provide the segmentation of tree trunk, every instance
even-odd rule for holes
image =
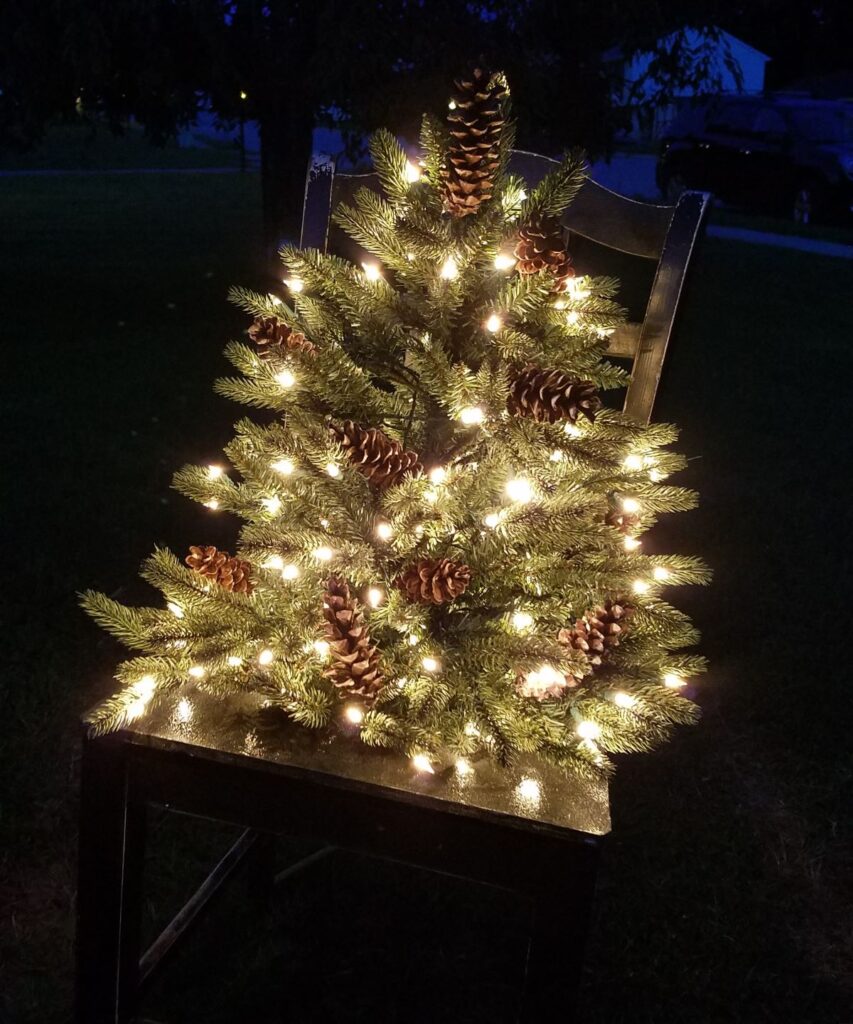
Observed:
[[[276,253],[282,242],[299,240],[307,168],[312,152],[313,113],[310,109],[291,106],[287,109],[271,109],[261,113],[260,128],[262,201],[264,240],[268,259],[275,265]]]

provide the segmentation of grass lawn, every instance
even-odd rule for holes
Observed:
[[[849,416],[851,263],[709,239],[699,253],[657,415],[683,424],[682,448],[693,458],[683,481],[702,490],[703,507],[659,527],[659,548],[702,553],[716,569],[715,586],[676,598],[702,625],[712,670],[697,692],[705,720],[655,755],[624,759],[612,791],[614,830],[607,847],[585,977],[584,1019],[593,1022],[839,1022],[851,1019],[851,697],[845,667],[851,438]],[[144,594],[135,569],[154,543],[226,542],[232,525],[170,492],[170,473],[184,462],[214,459],[239,412],[211,393],[224,342],[245,326],[224,300],[230,282],[270,287],[260,261],[259,193],[255,176],[205,175],[0,179],[4,387],[5,652],[0,741],[0,1022],[49,1024],[67,1019],[70,994],[74,876],[78,712],[111,690],[111,669],[119,652],[77,609],[75,592],[89,585],[133,599]],[[523,909],[501,894],[337,853],[276,896],[272,914],[259,922],[237,885],[150,997],[149,1017],[172,1024],[293,1021],[510,1021],[523,960]],[[154,819],[147,929],[190,888],[223,843],[227,830],[161,816]],[[300,852],[297,844],[282,844],[281,861]]]

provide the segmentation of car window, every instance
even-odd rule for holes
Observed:
[[[725,105],[709,113],[707,131],[728,134],[743,134],[752,133],[753,125],[758,109],[758,105],[751,103],[739,103]]]
[[[753,129],[757,135],[764,135],[781,136],[787,134],[788,130],[786,120],[780,112],[769,107],[764,107],[759,110],[755,117]]]

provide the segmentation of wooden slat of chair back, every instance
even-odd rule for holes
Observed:
[[[632,361],[632,379],[625,398],[624,411],[635,420],[649,423],[678,306],[695,245],[702,231],[710,197],[704,193],[686,192],[675,206],[663,206],[633,201],[588,179],[562,218],[566,229],[601,246],[656,262],[657,266],[643,321],[629,322],[617,329],[608,340],[608,354]],[[300,246],[332,251],[359,263],[369,255],[330,221],[331,211],[340,201],[348,202],[359,187],[381,191],[376,174],[337,174],[331,158],[313,161],[308,172]],[[524,178],[532,189],[558,162],[534,153],[516,150],[511,157],[510,171]]]

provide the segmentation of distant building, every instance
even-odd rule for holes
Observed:
[[[660,39],[656,52],[638,52],[628,58],[618,51],[612,51],[605,56],[612,63],[620,63],[623,83],[614,98],[616,103],[631,110],[632,127],[626,136],[636,139],[657,138],[662,134],[683,105],[699,94],[720,94],[731,93],[758,94],[763,93],[766,63],[772,58],[723,30],[686,29]],[[662,103],[657,99],[664,90],[671,98],[671,102]]]

